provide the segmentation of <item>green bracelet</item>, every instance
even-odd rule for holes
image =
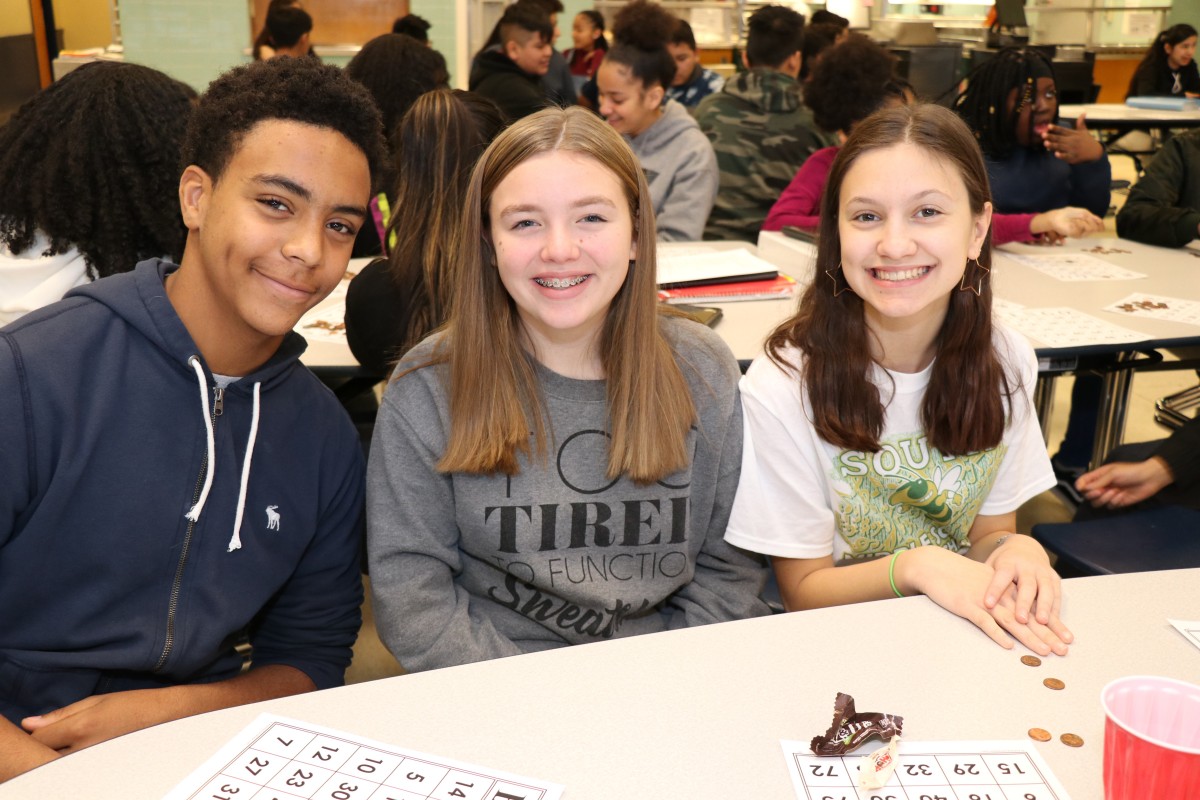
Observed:
[[[892,589],[896,596],[900,598],[906,597],[899,590],[896,585],[894,577],[894,571],[896,560],[900,554],[901,551],[897,551],[891,558],[889,566],[889,581]]]

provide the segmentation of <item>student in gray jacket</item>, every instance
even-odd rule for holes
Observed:
[[[452,317],[447,327],[406,354],[389,385],[377,418],[368,476],[368,546],[377,625],[384,642],[407,670],[417,671],[607,639],[767,614],[758,596],[766,574],[760,560],[722,540],[741,467],[742,419],[737,390],[738,367],[727,347],[706,327],[661,310],[654,299],[655,245],[647,182],[633,155],[611,128],[585,109],[545,109],[503,131],[478,162],[470,186]]]
[[[1154,158],[1139,181],[1131,188],[1126,202],[1117,216],[1116,224],[1119,237],[1150,244],[1167,247],[1181,247],[1200,236],[1200,129],[1172,137]]]
[[[657,237],[664,241],[699,241],[718,192],[719,174],[714,148],[683,105],[663,98],[675,75],[674,61],[665,45],[678,20],[656,3],[634,0],[617,13],[613,26],[614,44],[597,72],[600,114],[628,141],[648,178],[657,223]]]

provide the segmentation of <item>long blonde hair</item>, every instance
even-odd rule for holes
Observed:
[[[519,470],[518,454],[530,455],[529,432],[533,429],[537,456],[544,459],[547,451],[544,404],[514,301],[502,285],[488,234],[490,201],[499,184],[521,163],[537,155],[557,151],[587,156],[611,171],[626,194],[637,246],[626,279],[611,303],[599,337],[599,351],[607,388],[610,442],[608,476],[624,475],[641,484],[657,481],[687,466],[686,433],[697,420],[694,402],[672,348],[662,332],[655,290],[655,224],[648,185],[637,159],[619,134],[591,112],[577,108],[548,108],[517,122],[500,134],[476,164],[469,189],[461,231],[460,263],[448,331],[431,363],[449,362],[450,437],[438,469],[444,472],[516,474]]]

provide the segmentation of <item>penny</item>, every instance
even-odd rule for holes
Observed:
[[[1065,688],[1065,684],[1062,680],[1055,678],[1048,678],[1043,681],[1043,685],[1052,690],[1061,690]]]
[[[1041,659],[1031,655],[1021,656],[1021,663],[1028,666],[1035,667],[1042,665]]]
[[[1066,733],[1061,735],[1060,740],[1065,744],[1072,747],[1079,747],[1083,745],[1084,741],[1080,736],[1072,733]]]
[[[1047,742],[1052,738],[1049,732],[1040,728],[1032,728],[1028,731],[1028,735],[1033,739],[1040,742]]]

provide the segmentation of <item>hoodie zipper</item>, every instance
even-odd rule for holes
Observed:
[[[183,575],[196,522],[189,520],[185,533],[180,556],[174,578],[168,608],[166,633],[163,650],[152,672],[162,671],[173,649],[175,621]],[[213,387],[214,400],[211,412],[213,426],[215,432],[216,418],[223,414],[224,389],[220,387]],[[207,451],[202,459],[192,499],[192,505],[198,502],[208,465],[208,456]]]

